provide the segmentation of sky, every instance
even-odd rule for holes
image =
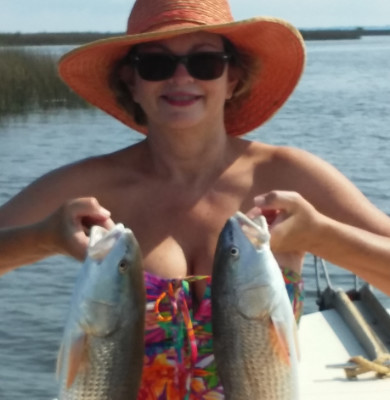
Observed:
[[[0,32],[58,32],[81,31],[110,32],[121,32],[125,30],[128,14],[135,0],[0,0]],[[230,0],[230,4],[233,15],[236,20],[244,19],[262,15],[284,18],[299,28],[375,26],[390,26],[390,0]]]

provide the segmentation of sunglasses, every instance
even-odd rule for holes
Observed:
[[[223,74],[226,64],[230,59],[232,55],[222,52],[199,52],[181,56],[163,53],[139,53],[131,56],[131,60],[138,72],[141,78],[148,81],[159,81],[171,78],[174,74],[179,64],[182,63],[186,68],[189,74],[194,78],[200,80],[211,80],[219,78]]]

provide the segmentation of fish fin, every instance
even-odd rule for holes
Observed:
[[[68,366],[66,382],[66,388],[68,389],[71,387],[79,372],[85,371],[88,364],[87,341],[87,335],[83,334],[76,338],[78,339],[72,341],[72,343],[69,354]]]
[[[282,361],[286,363],[287,365],[291,365],[290,352],[289,348],[289,344],[286,333],[285,326],[283,322],[276,322],[271,318],[269,327],[270,331],[270,336],[272,345]]]
[[[63,364],[64,350],[64,345],[62,342],[58,353],[56,367],[56,376],[57,380],[59,380],[62,369]]]
[[[293,331],[294,343],[296,351],[297,360],[300,361],[301,357],[300,351],[300,347],[298,337],[298,327],[296,322],[294,322],[294,327]]]

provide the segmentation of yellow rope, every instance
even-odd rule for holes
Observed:
[[[357,365],[354,367],[348,367],[344,368],[346,375],[349,379],[355,378],[359,375],[368,372],[375,372],[377,377],[380,378],[390,377],[390,367],[387,361],[390,361],[390,354],[382,354],[380,357],[373,361],[371,361],[361,356],[352,357],[349,361],[354,363]]]

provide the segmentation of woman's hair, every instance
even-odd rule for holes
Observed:
[[[131,55],[137,46],[133,46],[127,54],[116,62],[113,67],[108,78],[109,85],[115,96],[117,102],[129,115],[133,117],[135,122],[139,125],[144,126],[147,124],[147,118],[141,106],[135,102],[129,86],[132,80],[133,80],[134,70],[131,63]]]
[[[224,51],[232,56],[229,62],[230,69],[229,73],[233,75],[238,81],[232,97],[225,102],[225,110],[239,106],[242,100],[248,96],[251,90],[253,80],[259,69],[259,60],[243,50],[236,47],[231,41],[223,36]],[[110,87],[114,94],[118,103],[128,114],[132,116],[137,124],[143,126],[147,125],[147,117],[141,106],[134,101],[129,85],[134,72],[131,62],[131,55],[135,53],[137,46],[133,46],[126,55],[117,61],[114,65],[108,78]]]
[[[253,81],[259,71],[260,66],[260,62],[256,57],[244,50],[236,47],[231,41],[222,36],[225,52],[232,55],[229,66],[230,66],[230,72],[238,81],[231,98],[225,102],[225,111],[229,109],[238,107],[242,101],[250,94]]]

